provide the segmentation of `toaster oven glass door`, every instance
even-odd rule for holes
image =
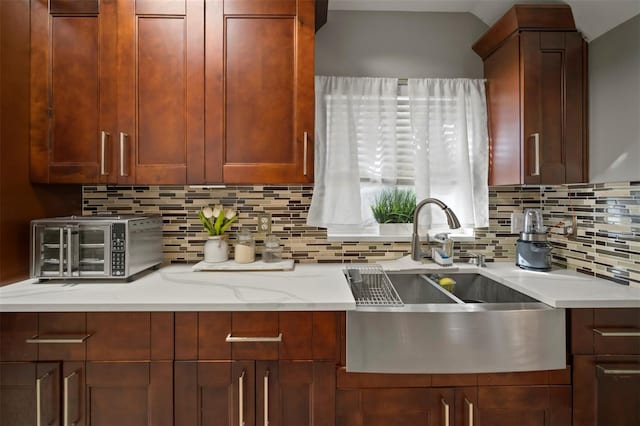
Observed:
[[[35,255],[35,276],[46,278],[67,278],[92,276],[93,277],[110,277],[110,260],[111,246],[109,237],[110,225],[90,225],[74,224],[72,225],[37,225],[36,230],[34,249],[38,251]]]

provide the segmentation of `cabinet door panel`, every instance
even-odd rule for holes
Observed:
[[[523,32],[521,36],[522,42],[521,46],[523,58],[523,105],[524,183],[535,184],[554,184],[579,182],[587,178],[575,170],[583,170],[584,143],[582,129],[584,124],[583,105],[582,47],[579,34],[559,32]],[[567,170],[568,163],[574,163],[570,175]]]
[[[492,387],[481,386],[478,390],[478,425],[496,426],[503,425],[508,426],[513,424],[536,426],[559,425],[569,426],[570,422],[571,402],[571,386],[559,386],[555,387],[543,386],[514,386]]]
[[[225,165],[259,163],[292,163],[294,159],[290,146],[294,136],[294,68],[295,60],[294,41],[296,20],[292,18],[227,18],[226,23],[226,97],[227,101]]]
[[[32,49],[31,110],[32,117],[31,136],[31,168],[33,181],[49,183],[93,183],[113,181],[110,153],[116,117],[115,83],[115,53],[116,45],[115,2],[101,1],[98,11],[98,1],[86,2],[88,8],[80,4],[70,7],[60,2],[52,2],[50,12],[45,1],[37,0],[32,3]]]
[[[267,423],[272,426],[323,425],[333,425],[335,421],[335,365],[330,362],[298,361],[256,362],[256,424],[262,425]]]
[[[453,390],[445,388],[434,389],[420,388],[396,388],[394,389],[364,389],[356,391],[348,390],[339,390],[337,396],[337,425],[344,425],[415,425],[439,426],[445,424],[446,403],[449,407],[449,417],[450,425],[453,418],[454,400]]]
[[[640,424],[640,369],[640,356],[574,356],[573,414],[573,425],[578,426],[593,426],[597,425],[628,426]]]
[[[0,425],[30,425],[37,424],[60,425],[59,409],[60,399],[59,388],[60,368],[58,363],[34,363],[0,363]]]
[[[313,88],[314,2],[307,0],[292,2],[224,1],[224,15],[215,12],[210,15],[208,28],[212,28],[211,40],[216,41],[221,37],[216,28],[223,28],[222,41],[224,57],[219,66],[206,67],[209,76],[224,75],[224,128],[220,134],[215,126],[209,129],[208,142],[221,158],[223,181],[229,183],[287,183],[312,181],[313,149],[313,113],[314,95]],[[219,87],[214,85],[207,96],[218,96]],[[208,158],[207,168],[216,167],[219,163]],[[208,52],[219,53],[216,43]],[[207,120],[218,118],[207,112]],[[292,14],[296,9],[288,9],[297,4],[297,16]],[[217,142],[218,137],[222,138],[222,143]]]
[[[94,426],[103,425],[107,426],[116,425],[173,425],[173,371],[171,362],[131,362],[109,363],[88,362],[86,368],[86,384],[88,424]]]
[[[174,184],[197,183],[204,181],[203,157],[204,118],[204,0],[182,1],[142,2],[138,4],[131,0],[119,1],[119,73],[121,80],[118,91],[119,141],[121,152],[118,159],[120,167],[118,183]]]
[[[175,399],[176,407],[175,416],[177,425],[224,426],[240,424],[240,391],[242,390],[243,412],[243,422],[248,425],[253,424],[254,414],[253,404],[255,403],[254,383],[254,363],[250,361],[183,361],[175,363]],[[242,389],[239,387],[242,380]]]

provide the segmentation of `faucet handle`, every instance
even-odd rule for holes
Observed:
[[[485,260],[485,255],[480,253],[469,253],[469,263],[474,264],[480,267],[485,267],[487,266]]]

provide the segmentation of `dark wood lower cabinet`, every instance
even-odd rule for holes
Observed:
[[[0,364],[0,425],[4,426],[27,425],[47,425],[56,426],[61,424],[60,401],[60,363],[48,363],[28,362],[20,363],[8,362]]]
[[[246,425],[295,426],[308,425],[319,426],[332,425],[334,421],[335,364],[331,362],[311,361],[279,361],[180,361],[175,363],[175,425],[204,425],[209,426],[242,424]]]
[[[371,389],[338,389],[336,397],[337,401],[336,426],[411,426],[415,425],[436,426],[453,424],[454,408],[454,390],[449,388],[375,388]]]
[[[512,426],[516,425],[533,426],[569,426],[571,422],[571,386],[478,386],[447,388],[395,388],[339,389],[337,393],[337,426],[425,425],[430,426]]]
[[[635,426],[640,425],[640,357],[636,355],[626,356],[574,356],[574,385],[573,389],[574,411],[573,426]]]
[[[472,423],[462,423],[466,425],[489,426],[571,426],[571,386],[479,386],[478,390],[477,409],[477,419]],[[468,407],[462,407],[467,412]]]
[[[0,363],[0,426],[58,425],[93,426],[160,426],[173,424],[173,373],[172,362],[36,362],[14,363]]]

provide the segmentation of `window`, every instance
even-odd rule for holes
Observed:
[[[308,220],[311,225],[326,226],[330,236],[376,236],[378,227],[373,217],[370,206],[381,189],[395,187],[415,189],[417,200],[429,197],[439,198],[454,210],[465,227],[464,234],[470,237],[474,226],[485,226],[488,219],[487,151],[486,108],[483,82],[465,79],[446,80],[440,79],[409,80],[408,85],[398,85],[397,79],[363,79],[343,77],[316,77],[316,154],[316,186]],[[444,215],[438,211],[432,215],[426,207],[420,222],[437,231],[447,229]]]

